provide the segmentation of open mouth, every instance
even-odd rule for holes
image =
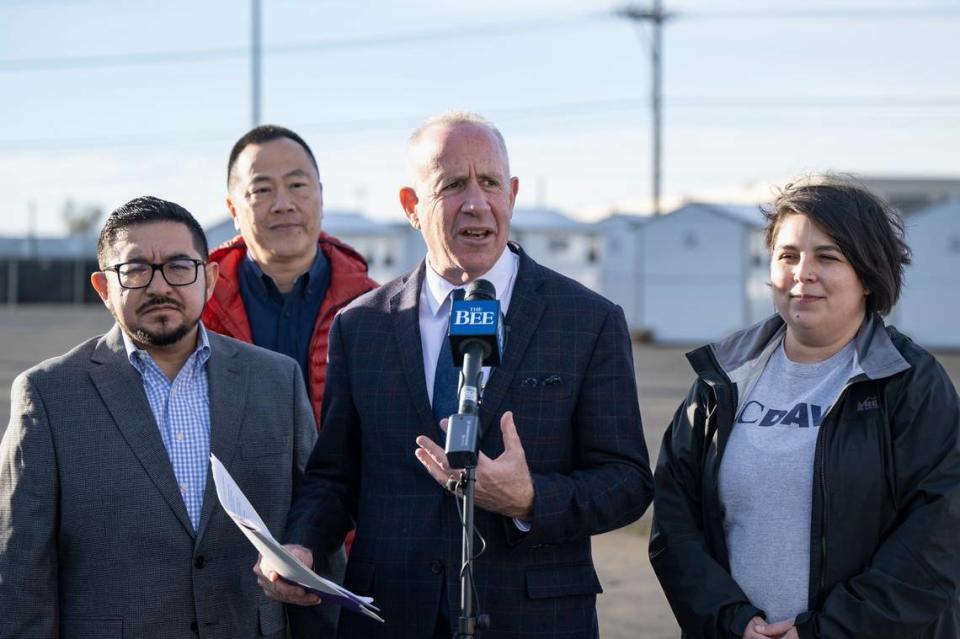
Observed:
[[[484,229],[466,229],[462,231],[461,230],[460,235],[468,239],[472,239],[481,240],[491,236],[495,233],[492,231]]]

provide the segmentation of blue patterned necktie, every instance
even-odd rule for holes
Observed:
[[[449,340],[447,336],[448,329],[444,335],[440,352],[437,360],[433,392],[433,413],[437,423],[457,412],[458,404],[457,390],[458,392],[460,369],[453,364],[452,354]],[[464,298],[464,289],[453,289],[450,294],[450,299],[458,301]]]

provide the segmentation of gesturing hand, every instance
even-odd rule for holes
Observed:
[[[476,473],[476,487],[475,498],[477,506],[486,510],[522,520],[528,521],[532,518],[534,498],[534,488],[521,441],[517,432],[512,413],[508,411],[501,417],[500,426],[504,443],[504,452],[493,460],[480,451]],[[427,437],[421,436],[415,441],[419,447],[415,452],[417,458],[436,481],[442,486],[447,487],[449,479],[458,480],[462,471],[450,468],[443,448]],[[443,420],[440,427],[445,431],[447,420]]]

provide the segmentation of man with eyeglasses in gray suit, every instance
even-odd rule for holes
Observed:
[[[258,555],[219,505],[209,470],[210,452],[221,460],[275,535],[282,535],[288,507],[316,435],[313,414],[299,367],[290,358],[207,331],[199,320],[217,280],[218,264],[207,262],[208,248],[202,229],[187,209],[157,198],[139,197],[110,214],[98,241],[99,269],[90,281],[117,322],[112,330],[21,374],[13,384],[10,422],[0,446],[0,639],[69,637],[222,638],[285,637],[288,622],[282,605],[265,597],[249,569]]]

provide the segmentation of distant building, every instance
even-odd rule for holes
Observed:
[[[13,304],[38,304],[101,303],[89,282],[90,274],[99,268],[96,259],[96,234],[64,237],[0,237],[0,303]]]
[[[573,220],[555,209],[543,208],[518,208],[514,210],[511,225],[511,238],[520,244],[526,253],[541,264],[574,279],[590,289],[599,291],[601,287],[600,253],[602,240],[599,230],[593,225]]]
[[[960,197],[915,213],[906,218],[907,240],[913,252],[912,263],[906,270],[906,283],[901,300],[891,318],[898,328],[922,345],[932,348],[960,349],[960,246]]]
[[[766,283],[769,279],[769,260],[762,234],[764,220],[757,206],[690,203],[669,214],[650,218],[638,230],[641,237],[637,284],[640,288],[641,328],[649,332],[653,341],[669,343],[700,343],[718,339],[762,319],[774,311]]]
[[[857,176],[864,185],[880,194],[902,213],[906,215],[929,208],[933,205],[960,198],[960,178],[887,177],[883,176]]]
[[[927,177],[887,176],[852,173],[853,177],[865,186],[880,195],[906,216],[948,200],[960,197],[960,177]],[[732,203],[740,203],[769,202],[773,200],[779,188],[793,180],[792,176],[777,180],[754,183],[701,193],[696,199],[702,201],[722,201]]]
[[[412,269],[426,252],[420,234],[406,222],[383,222],[375,221],[356,211],[333,211],[324,211],[322,226],[324,231],[349,244],[367,260],[370,277],[381,284]],[[237,231],[231,218],[206,229],[206,234],[211,248],[219,245],[235,236]]]
[[[758,206],[691,202],[661,217],[615,214],[596,223],[582,223],[550,208],[515,208],[510,233],[535,260],[576,280],[621,305],[631,330],[656,342],[694,344],[717,340],[774,312],[769,287],[769,255],[763,240],[764,220]],[[960,194],[905,216],[908,240],[913,250],[913,264],[907,269],[904,295],[889,320],[922,345],[934,348],[960,348],[960,334],[955,320],[960,314]],[[96,236],[0,238],[0,303],[100,303],[89,282],[89,274],[98,268],[95,257]],[[371,276],[381,284],[411,270],[427,252],[420,233],[403,220],[388,222],[371,219],[358,212],[334,210],[324,213],[323,229],[354,247],[368,262]],[[895,180],[886,196],[903,208],[910,208],[907,196],[912,192],[934,200],[953,189],[951,180]],[[237,234],[232,219],[228,219],[206,230],[212,248]],[[883,192],[878,183],[865,180],[869,186]]]
[[[643,226],[652,218],[648,216],[615,213],[595,224],[601,238],[600,283],[599,292],[623,308],[628,326],[635,332],[644,332],[643,297],[644,267]]]

